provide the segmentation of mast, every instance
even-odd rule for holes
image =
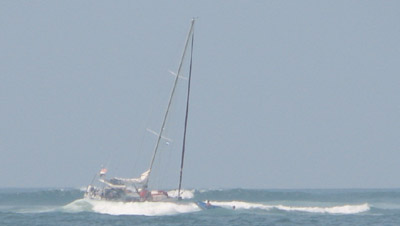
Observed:
[[[190,92],[191,80],[192,66],[194,38],[194,32],[193,30],[191,41],[190,63],[188,79],[187,95],[186,104],[186,110],[185,119],[184,130],[183,143],[182,148],[181,163],[180,174],[178,190],[178,199],[181,199],[180,193],[181,189],[182,180],[184,161],[185,150],[186,138],[187,124],[188,120],[189,108],[189,102]]]
[[[163,120],[162,125],[158,134],[157,141],[154,150],[149,169],[149,175],[147,180],[144,186],[147,186],[150,176],[155,158],[157,153],[161,138],[162,138],[165,127],[166,122],[169,112],[172,101],[176,88],[178,80],[179,79],[183,63],[186,53],[189,41],[193,31],[195,19],[192,19],[191,24],[187,38],[185,44],[184,50],[182,54],[181,60],[179,64],[178,70],[175,78],[174,83],[170,96],[168,104]]]

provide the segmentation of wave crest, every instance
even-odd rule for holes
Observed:
[[[122,202],[115,202],[96,200],[83,199],[79,199],[63,207],[63,210],[67,212],[94,212],[103,214],[116,215],[137,215],[154,216],[173,215],[177,214],[195,212],[200,210],[195,203],[185,203],[163,202],[130,202],[126,203]]]
[[[294,211],[314,213],[342,214],[355,214],[369,211],[370,207],[368,203],[361,204],[357,205],[344,205],[327,207],[309,206],[297,206],[275,205],[269,205],[257,203],[253,203],[238,201],[222,202],[216,201],[212,201],[212,204],[226,208],[232,208],[233,206],[237,209],[258,209],[267,210],[276,209],[286,211]]]
[[[192,199],[194,196],[195,190],[182,190],[180,191],[181,195],[181,198],[184,199]],[[173,198],[177,198],[178,196],[178,190],[176,189],[177,190],[172,190],[168,191],[168,196]]]

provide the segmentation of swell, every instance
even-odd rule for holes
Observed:
[[[238,210],[244,209],[245,210],[253,210],[257,209],[269,211],[274,210],[286,211],[291,212],[291,211],[302,212],[314,213],[335,214],[355,214],[369,211],[371,209],[369,203],[359,204],[346,204],[342,205],[320,206],[296,206],[279,204],[275,205],[266,204],[258,203],[252,203],[240,201],[230,201],[228,202],[212,201],[212,204],[218,206]]]
[[[208,199],[219,200],[239,200],[251,202],[264,202],[287,201],[296,201],[319,202],[329,202],[352,203],[375,202],[384,202],[388,200],[391,202],[400,203],[400,189],[218,189],[216,190],[200,190],[195,193],[195,198],[202,200]]]
[[[78,189],[16,189],[10,190],[12,189],[4,189],[0,191],[0,205],[5,206],[10,205],[8,206],[35,205],[63,205],[79,198],[83,196],[83,192]]]
[[[78,212],[93,212],[102,214],[115,215],[132,215],[155,216],[163,216],[172,215],[195,212],[200,211],[200,209],[195,203],[191,202],[127,202],[129,203],[120,202],[104,201],[83,199],[79,199],[63,207],[62,211],[73,213]]]
[[[293,212],[323,214],[341,214],[378,213],[390,211],[397,211],[400,207],[400,190],[393,190],[275,190],[234,189],[204,190],[184,190],[183,198],[186,200],[182,203],[120,203],[116,202],[112,203],[82,199],[83,195],[83,191],[79,189],[0,189],[0,212],[36,213],[49,212],[89,212],[114,215],[144,215],[151,216],[170,215],[202,211],[194,204],[197,201],[211,200],[212,204],[223,207],[215,211],[233,211],[232,207],[235,206],[235,211],[256,212],[284,211],[288,213]],[[177,191],[170,191],[169,196],[176,196]]]

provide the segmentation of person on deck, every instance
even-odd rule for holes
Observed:
[[[147,189],[147,186],[145,186],[140,190],[139,194],[141,202],[142,201],[147,201],[150,194]]]

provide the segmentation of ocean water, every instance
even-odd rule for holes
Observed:
[[[0,189],[0,225],[55,225],[59,226],[68,225],[208,225],[400,225],[400,189],[334,190],[266,190],[238,189],[204,190],[184,190],[183,201],[176,203],[165,202],[155,203],[150,202],[136,203],[111,202],[88,200],[83,199],[83,191],[79,189]],[[211,204],[221,207],[216,209],[203,210],[196,205],[194,201],[204,201],[209,199]],[[169,195],[174,195],[172,190]]]

